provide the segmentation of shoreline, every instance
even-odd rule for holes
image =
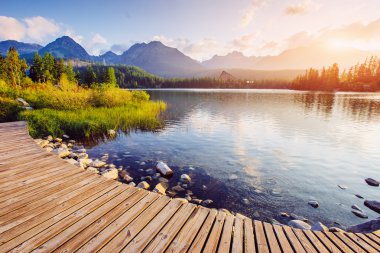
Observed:
[[[138,178],[132,177],[128,171],[129,167],[123,168],[123,166],[116,167],[113,163],[107,163],[109,156],[106,152],[100,157],[93,159],[89,158],[86,150],[83,145],[78,145],[75,140],[70,139],[68,135],[63,135],[63,138],[54,138],[50,136],[40,139],[33,139],[37,144],[47,152],[51,152],[73,165],[78,167],[120,182],[132,186],[140,188],[178,199],[184,202],[189,202],[211,208],[213,208],[213,199],[202,199],[195,197],[192,188],[195,184],[190,176],[185,173],[181,174],[178,180],[174,180],[175,186],[169,187],[169,183],[173,184],[173,172],[163,161],[145,161],[139,163],[150,168],[145,170],[139,169],[140,174],[146,174]],[[349,228],[337,223],[336,226],[328,227],[320,222],[312,223],[306,218],[292,213],[280,212],[279,215],[288,221],[284,224],[273,218],[265,218],[274,225],[289,226],[297,228],[310,230],[321,231],[340,232],[347,231],[359,225],[349,227]],[[317,209],[319,205],[317,201],[312,201],[307,204]],[[220,207],[218,210],[235,215],[239,214]],[[108,133],[109,137],[114,137],[117,133],[111,129]],[[206,190],[207,186],[202,184],[202,189]],[[358,215],[365,214],[358,209]],[[126,156],[130,156],[129,152],[126,152]],[[155,184],[151,183],[158,182]]]

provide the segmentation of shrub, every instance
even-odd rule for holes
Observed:
[[[17,120],[18,113],[23,109],[21,107],[20,109],[18,102],[15,101],[15,100],[8,98],[0,97],[0,122],[4,122],[13,121]]]

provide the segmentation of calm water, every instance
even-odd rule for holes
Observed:
[[[368,176],[380,180],[380,93],[340,93],[336,94],[265,90],[155,90],[150,92],[152,99],[166,101],[169,107],[163,116],[166,123],[165,128],[157,132],[133,132],[126,135],[121,133],[115,140],[98,143],[88,151],[91,157],[97,157],[106,152],[111,156],[109,161],[128,169],[137,184],[140,180],[138,176],[145,175],[142,171],[158,160],[166,161],[175,173],[170,185],[175,185],[180,174],[186,172],[193,178],[190,188],[198,198],[215,200],[212,207],[223,208],[242,213],[250,217],[267,221],[273,218],[285,223],[286,221],[279,217],[279,212],[293,213],[309,218],[312,222],[321,221],[330,226],[337,222],[345,226],[365,221],[351,214],[351,205],[356,204],[364,210],[371,219],[379,215],[365,207],[362,200],[353,195],[358,193],[367,199],[380,199],[380,188],[368,186],[364,181]],[[320,208],[315,209],[306,203],[310,200],[317,200],[320,204]],[[339,189],[337,185],[348,186],[346,190]],[[207,190],[202,190],[202,185],[206,185]]]

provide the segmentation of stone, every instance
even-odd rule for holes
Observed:
[[[275,219],[270,219],[270,223],[274,225],[277,225],[282,226],[282,224],[278,221]]]
[[[155,174],[153,170],[154,169],[148,168],[150,169],[145,170],[146,173],[151,175]],[[159,177],[161,175],[159,172]]]
[[[330,227],[329,230],[329,232],[346,232],[344,230],[337,227]]]
[[[61,137],[64,139],[68,140],[70,137],[67,135],[65,134]]]
[[[78,159],[84,159],[88,158],[88,154],[86,153],[79,153],[81,154],[76,154]]]
[[[98,168],[103,167],[103,166],[107,164],[106,163],[97,159],[96,160],[91,162],[92,163],[88,165],[94,167]]]
[[[153,180],[151,176],[145,176],[140,178],[142,179],[140,180],[145,181],[152,181]]]
[[[169,189],[166,193],[169,197],[174,198],[176,196],[176,192],[174,191],[170,191]]]
[[[153,190],[153,192],[154,192],[165,195],[166,190],[168,187],[169,186],[168,183],[160,182],[162,183],[158,183]]]
[[[205,191],[207,190],[207,186],[206,185],[202,185],[202,190]]]
[[[355,204],[351,206],[351,208],[359,211],[363,212],[361,208],[360,208]]]
[[[202,205],[207,206],[211,205],[212,203],[213,205],[213,200],[209,199],[207,199],[203,201],[202,204]]]
[[[65,148],[57,148],[53,150],[53,153],[57,154],[60,158],[63,158],[68,156],[68,154],[69,156],[71,152]]]
[[[376,180],[371,178],[366,178],[365,180],[368,185],[376,187],[379,187],[379,181]]]
[[[26,107],[30,107],[29,103],[27,102],[22,98],[17,98],[16,101],[22,106]]]
[[[281,212],[280,215],[282,217],[290,217],[288,213],[284,212]]]
[[[361,211],[357,210],[352,210],[351,212],[355,215],[360,218],[367,219],[368,217],[366,214]]]
[[[295,228],[309,230],[311,229],[311,226],[305,222],[301,220],[292,220],[288,222],[288,225]]]
[[[91,167],[87,167],[86,170],[90,171],[97,174],[99,173],[99,170],[97,168]]]
[[[243,204],[248,205],[250,204],[250,202],[247,198],[243,198],[245,199],[242,199]]]
[[[46,141],[47,139],[50,143],[51,142],[53,141],[53,137],[50,135],[46,137]]]
[[[156,168],[158,172],[159,171],[163,176],[169,176],[173,174],[173,172],[169,167],[168,165],[161,161],[160,161],[156,164]]]
[[[365,200],[364,205],[371,209],[372,210],[378,213],[380,213],[380,203],[379,201],[371,200]]]
[[[234,180],[238,179],[238,176],[235,174],[231,174],[229,178],[229,180]]]
[[[90,163],[91,165],[93,161],[91,160],[93,159],[81,158],[83,159],[78,159],[78,160],[80,167],[81,167],[85,168],[90,166],[91,168]],[[94,167],[93,165],[92,167]]]
[[[145,181],[140,182],[137,186],[138,188],[147,189],[145,190],[149,189],[150,185]]]
[[[326,232],[329,231],[328,227],[327,227],[323,224],[320,222],[316,222],[318,223],[314,223],[311,227],[311,230],[316,231]]]
[[[315,208],[318,208],[319,207],[319,203],[316,201],[309,201],[308,204]]]
[[[308,221],[308,219],[304,217],[296,215],[297,214],[291,213],[290,216],[291,219],[294,220],[300,220],[306,222]]]
[[[108,171],[103,174],[102,175],[107,178],[116,180],[116,178],[117,180],[119,176],[118,175],[118,170],[116,169],[112,169]]]
[[[198,199],[192,199],[191,202],[196,204],[199,205],[202,203],[202,200]]]
[[[351,226],[347,228],[347,232],[356,233],[370,233],[380,230],[380,216],[379,218],[362,223],[357,225]]]
[[[177,192],[181,192],[185,191],[185,189],[178,185],[173,187],[172,186],[172,190],[176,191]]]
[[[129,183],[133,181],[133,178],[127,174],[122,177],[123,178],[123,182],[124,181],[127,183]]]
[[[126,170],[123,170],[119,171],[119,177],[122,178],[127,175],[128,175],[128,172]]]
[[[50,142],[47,140],[42,140],[39,144],[41,148],[45,148]]]
[[[127,185],[134,187],[137,185],[133,182],[131,182]]]
[[[187,174],[183,174],[180,176],[180,180],[184,182],[190,182],[191,180],[190,176]]]
[[[60,143],[62,142],[62,139],[60,138],[55,138],[54,141]]]
[[[141,162],[140,165],[143,166],[147,164],[145,162]]]
[[[160,182],[169,182],[169,180],[163,177],[159,177],[158,180]]]
[[[116,135],[116,131],[112,129],[108,130],[107,131],[108,136],[111,136],[112,137]]]
[[[364,197],[360,196],[362,195],[356,194],[355,195],[356,197],[362,199],[364,199]]]
[[[339,188],[343,190],[347,189],[349,187],[342,185],[338,185]]]

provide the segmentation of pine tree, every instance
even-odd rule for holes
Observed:
[[[28,67],[25,60],[20,60],[19,55],[16,49],[17,48],[11,47],[8,52],[5,61],[7,81],[12,85],[15,87],[20,86],[21,86],[22,79],[27,75],[25,73]]]
[[[30,69],[30,78],[35,82],[41,83],[42,81],[43,76],[43,72],[42,59],[38,53],[37,51],[34,56],[33,63]]]

